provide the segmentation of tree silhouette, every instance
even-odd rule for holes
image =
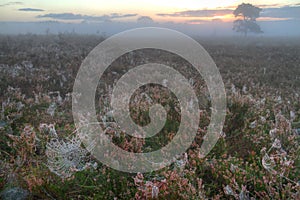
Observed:
[[[240,18],[234,21],[233,28],[236,32],[239,32],[244,33],[245,36],[247,36],[248,32],[258,33],[262,33],[262,31],[260,27],[256,22],[256,19],[259,18],[260,12],[263,10],[251,4],[247,4],[243,3],[244,4],[241,4],[235,9],[233,13],[235,16],[236,17],[240,17]]]

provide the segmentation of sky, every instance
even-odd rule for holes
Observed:
[[[231,35],[236,34],[232,29],[235,18],[233,12],[241,3],[249,3],[262,9],[260,16],[257,20],[263,31],[264,36],[272,36],[276,35],[287,36],[300,36],[300,0],[191,0],[85,0],[62,0],[58,1],[50,0],[0,0],[0,34],[25,34],[29,33],[42,34],[49,34],[68,33],[73,32],[81,34],[98,34],[111,35],[128,29],[149,26],[169,28],[180,31],[189,35],[205,35],[209,36],[218,35]]]
[[[0,21],[13,22],[55,21],[76,23],[85,22],[117,21],[124,22],[131,22],[139,20],[147,21],[152,20],[156,22],[168,22],[196,24],[214,21],[222,21],[226,22],[235,20],[232,12],[238,5],[244,2],[253,4],[264,9],[259,19],[260,21],[300,20],[300,0],[255,0],[251,1],[235,0],[145,0],[62,0],[58,1],[50,0],[0,0]]]

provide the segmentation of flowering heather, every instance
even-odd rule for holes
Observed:
[[[72,90],[77,72],[84,58],[103,38],[95,36],[80,36],[73,34],[50,35],[46,36],[23,35],[19,36],[0,36],[0,193],[13,185],[27,191],[31,199],[235,199],[239,200],[260,199],[300,199],[300,100],[300,46],[299,41],[294,40],[281,46],[278,40],[263,41],[258,38],[250,38],[240,44],[230,38],[201,42],[215,61],[220,71],[225,85],[227,97],[227,112],[223,131],[219,133],[219,140],[210,153],[204,159],[199,151],[211,119],[211,98],[204,80],[191,66],[188,62],[171,53],[162,51],[156,52],[150,49],[133,51],[125,54],[111,64],[110,68],[104,72],[96,89],[95,105],[98,124],[106,137],[117,146],[128,152],[143,153],[155,151],[166,145],[175,137],[181,123],[181,110],[180,103],[174,94],[166,87],[169,83],[163,80],[163,85],[150,84],[137,89],[132,96],[129,103],[131,119],[142,127],[150,123],[149,108],[156,103],[162,105],[167,112],[166,122],[162,130],[153,137],[140,139],[129,134],[119,126],[113,117],[115,111],[110,104],[112,92],[117,80],[129,70],[142,64],[159,62],[172,67],[184,75],[196,92],[200,110],[200,119],[197,134],[187,151],[177,156],[172,164],[157,171],[131,174],[112,169],[100,162],[89,152],[96,148],[94,142],[89,146],[84,146],[79,138],[88,124],[82,117],[82,127],[75,127],[72,112]],[[121,160],[112,160],[116,169],[122,164]],[[145,160],[145,165],[159,165],[149,160]],[[187,106],[192,108],[196,101],[189,101]]]

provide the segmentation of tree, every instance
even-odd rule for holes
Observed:
[[[260,27],[256,22],[256,19],[259,18],[260,13],[262,10],[262,9],[252,5],[253,4],[248,4],[242,3],[244,4],[241,4],[235,9],[233,13],[236,16],[234,17],[239,17],[239,19],[235,20],[233,26],[233,30],[236,30],[234,31],[244,33],[245,36],[247,36],[248,32],[258,33],[262,33],[262,31]]]

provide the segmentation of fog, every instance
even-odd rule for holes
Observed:
[[[149,20],[143,20],[135,22],[118,22],[114,21],[96,22],[90,22],[74,23],[54,21],[32,22],[0,22],[1,29],[0,30],[0,34],[11,34],[15,35],[20,34],[48,34],[71,33],[81,34],[102,35],[109,36],[128,29],[144,27],[162,27],[177,30],[191,36],[228,36],[241,35],[232,30],[233,24],[232,22],[213,21],[211,22],[202,22],[199,24],[193,24],[169,22],[165,23],[161,22],[156,22]],[[264,37],[273,36],[300,36],[300,20],[293,19],[295,20],[269,21],[259,21],[258,23],[264,33],[258,34],[249,34],[255,36],[266,36]]]

